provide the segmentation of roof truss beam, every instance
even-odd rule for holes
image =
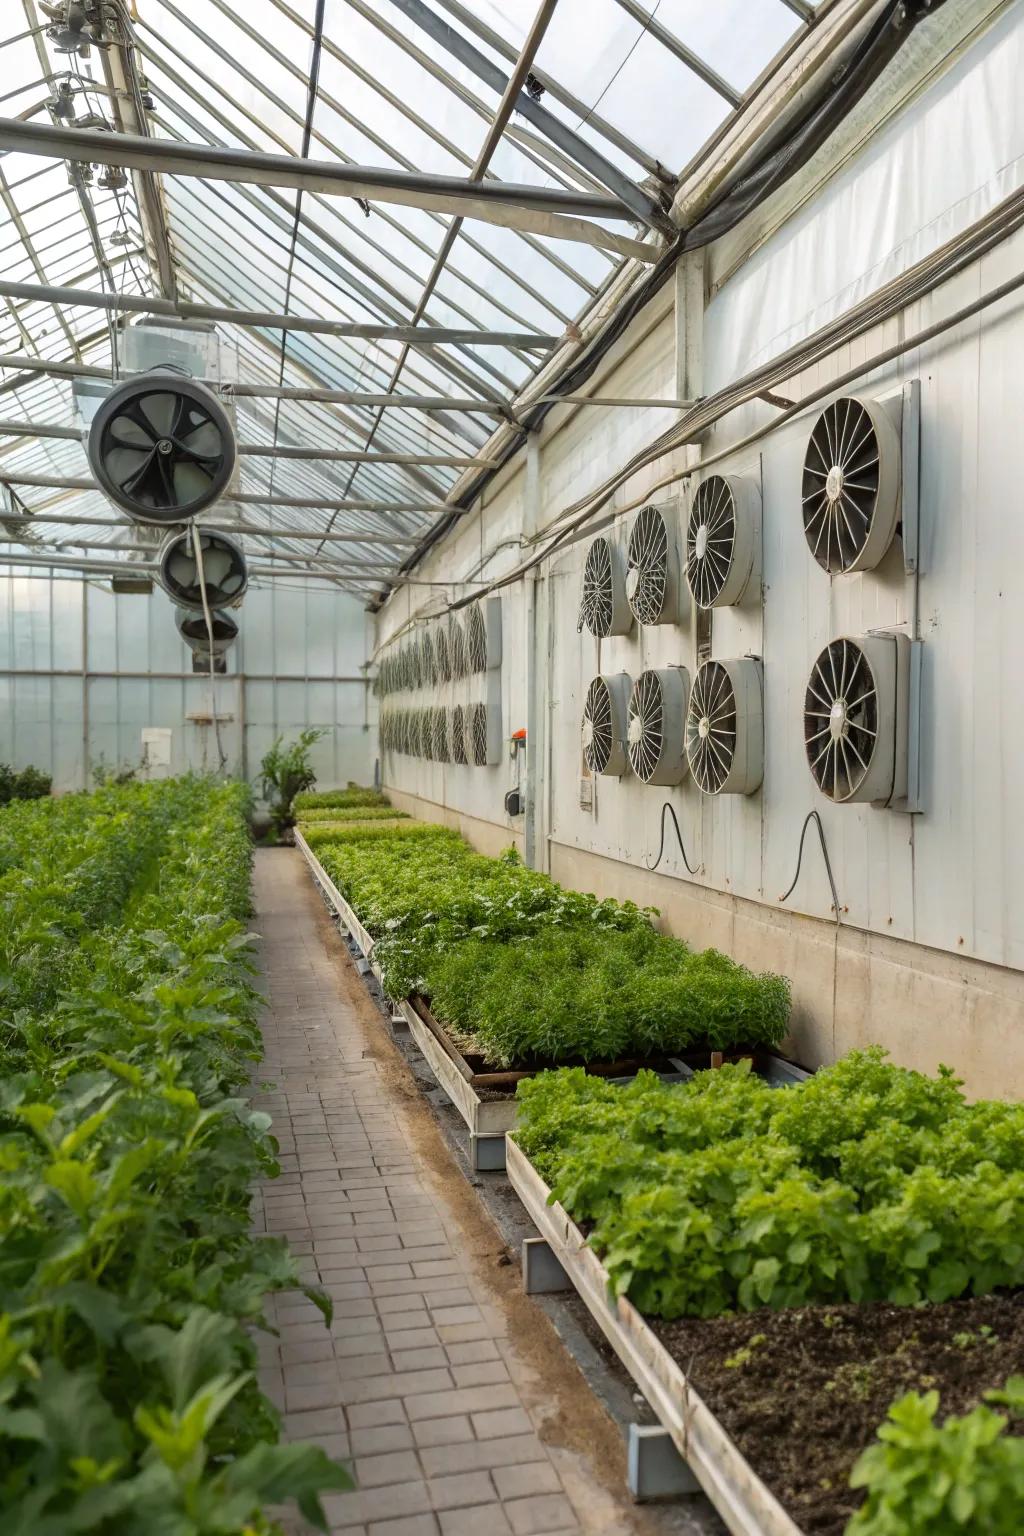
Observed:
[[[585,243],[650,262],[657,259],[657,249],[589,222],[591,218],[630,222],[637,214],[616,197],[496,181],[474,182],[465,179],[358,166],[221,147],[40,124],[0,117],[0,149],[57,159],[227,181],[241,181],[422,208],[441,213],[454,214],[554,238]]]

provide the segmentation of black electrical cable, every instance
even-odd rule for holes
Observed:
[[[675,810],[670,801],[665,801],[662,807],[661,818],[661,829],[659,850],[654,863],[645,866],[649,872],[655,872],[662,861],[665,851],[666,813],[671,817],[684,864],[689,874],[695,875],[699,872],[700,866],[690,866]]]
[[[836,924],[840,923],[841,919],[839,899],[827,847],[824,829],[818,810],[812,810],[804,820],[800,836],[796,871],[789,887],[785,893],[779,897],[780,903],[787,901],[795,888],[800,877],[806,832],[809,824],[813,821],[817,829],[832,896]]]

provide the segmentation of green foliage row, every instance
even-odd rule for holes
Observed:
[[[851,1486],[868,1490],[865,1502],[847,1526],[847,1536],[1001,1536],[1019,1536],[1024,1499],[1024,1376],[1013,1376],[1003,1390],[985,1393],[985,1401],[963,1416],[948,1415],[940,1426],[936,1421],[940,1394],[934,1390],[922,1395],[912,1391],[894,1403],[878,1434],[878,1442],[865,1450],[852,1471]],[[1016,1433],[1007,1434],[1012,1420]]]
[[[317,791],[305,790],[295,796],[294,807],[297,812],[323,807],[342,808],[384,806],[389,804],[386,796],[378,790],[352,785],[343,790]]]
[[[571,1060],[615,1060],[708,1044],[723,1050],[739,1044],[777,1044],[785,1035],[789,1011],[789,984],[780,976],[756,976],[714,951],[692,955],[684,943],[653,930],[650,910],[565,889],[548,877],[525,868],[513,851],[495,860],[475,853],[454,831],[414,821],[377,828],[308,827],[310,844],[373,938],[386,989],[395,997],[417,992],[429,997],[435,1014],[462,1036],[471,1036],[489,1061],[504,1065]]]
[[[319,806],[298,811],[298,820],[304,825],[325,822],[344,824],[354,821],[393,820],[408,820],[407,813],[398,811],[387,805],[370,805],[354,807],[329,807]]]
[[[618,1293],[627,1293],[643,1312],[670,1317],[844,1300],[937,1301],[1024,1283],[1024,1105],[966,1101],[947,1068],[933,1078],[891,1065],[879,1048],[854,1053],[801,1085],[775,1090],[740,1066],[700,1074],[689,1084],[670,1087],[648,1072],[620,1089],[575,1070],[547,1073],[519,1085],[520,1119],[517,1140],[574,1219],[594,1224],[591,1236]]]
[[[18,772],[8,764],[0,763],[0,805],[6,805],[12,801],[33,800],[49,796],[52,785],[52,777],[30,765]]]
[[[345,1475],[314,1446],[277,1446],[277,1415],[258,1389],[252,1327],[261,1323],[265,1292],[300,1283],[283,1243],[250,1231],[250,1184],[278,1169],[267,1116],[253,1111],[243,1093],[260,1048],[249,941],[245,932],[251,852],[245,788],[188,780],[106,787],[95,793],[10,808],[0,823],[0,1494],[4,1536],[266,1536],[280,1529],[263,1508],[294,1497],[308,1518],[323,1524],[319,1492],[345,1484]]]

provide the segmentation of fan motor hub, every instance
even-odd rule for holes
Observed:
[[[174,444],[170,438],[162,438],[157,441],[156,447],[158,452],[163,455],[168,455],[174,450]]]
[[[838,742],[847,735],[848,727],[848,713],[846,699],[836,699],[831,706],[829,717],[829,729],[831,740]]]
[[[844,488],[844,476],[842,468],[834,464],[829,470],[826,477],[825,488],[829,501],[834,503],[840,499]]]
[[[696,556],[699,560],[703,560],[706,556],[709,537],[709,529],[707,524],[704,523],[698,528],[695,541],[695,550]]]
[[[594,734],[593,722],[588,719],[584,721],[582,732],[582,739],[584,747],[588,749],[592,746]]]
[[[629,720],[627,731],[628,742],[632,745],[636,745],[642,738],[644,734],[644,723],[642,719],[638,714],[634,714]]]
[[[710,718],[705,714],[700,720],[698,724],[698,734],[701,739],[706,739],[710,732]]]

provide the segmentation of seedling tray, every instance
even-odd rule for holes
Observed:
[[[629,1299],[613,1296],[606,1270],[574,1222],[557,1202],[551,1202],[551,1191],[513,1139],[509,1137],[506,1156],[508,1177],[536,1228],[682,1456],[733,1536],[803,1536],[800,1529],[759,1477]]]

